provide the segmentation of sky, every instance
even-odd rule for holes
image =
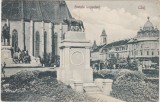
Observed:
[[[132,38],[136,36],[139,29],[144,26],[145,22],[147,21],[147,17],[150,17],[150,20],[155,27],[156,25],[159,30],[160,28],[160,1],[156,0],[111,0],[102,0],[98,1],[94,0],[83,0],[79,1],[71,0],[66,0],[67,5],[69,9],[69,10],[74,18],[82,20],[84,24],[86,36],[87,40],[90,40],[92,43],[95,39],[98,45],[100,44],[100,36],[104,28],[107,34],[107,42],[110,43],[114,41],[125,39]]]

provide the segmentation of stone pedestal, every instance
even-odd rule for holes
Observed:
[[[94,82],[97,86],[98,87],[102,90],[103,90],[103,83],[104,79],[98,78],[97,79],[96,78]]]
[[[109,79],[105,79],[97,78],[97,80],[96,78],[94,82],[99,89],[102,90],[103,94],[108,95],[110,95],[110,93],[112,90],[112,86],[113,80]]]
[[[5,61],[6,65],[6,66],[12,63],[13,63],[11,55],[11,49],[10,51],[11,47],[12,46],[1,46],[1,63],[3,64]]]
[[[83,82],[82,81],[74,80],[76,81],[70,80],[70,85],[72,88],[73,89],[74,89],[78,92],[83,92]]]
[[[91,67],[90,66],[90,49],[89,49],[91,45],[89,41],[87,41],[85,37],[85,33],[84,32],[80,32],[68,31],[65,35],[65,39],[61,42],[60,47],[60,67],[57,71],[57,79],[65,83],[66,84],[70,85],[74,79],[74,81],[79,81],[83,83],[92,83],[93,81],[93,71]]]
[[[110,93],[112,90],[112,86],[113,80],[109,79],[104,79],[103,82],[103,93],[106,95],[110,95]]]

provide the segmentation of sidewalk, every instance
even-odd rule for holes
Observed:
[[[57,68],[49,67],[43,67],[41,68],[7,68],[3,69],[5,70],[5,76],[8,77],[15,74],[20,71],[25,70],[31,71],[35,70],[44,71],[56,71]],[[2,77],[4,77],[2,73],[1,76]]]
[[[96,102],[126,102],[115,98],[113,98],[113,97],[101,94],[90,94],[88,95],[96,99]]]

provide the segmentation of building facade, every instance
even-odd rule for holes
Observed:
[[[150,68],[151,65],[158,64],[159,66],[159,36],[160,34],[158,28],[153,26],[153,25],[149,19],[149,16],[148,19],[146,23],[144,24],[143,28],[139,28],[141,29],[137,32],[137,36],[129,41],[128,44],[128,49],[129,55],[131,59],[138,59],[142,64],[146,66],[146,68]]]
[[[16,53],[17,49],[28,51],[28,53],[32,56],[36,57],[41,56],[42,58],[45,53],[55,55],[59,55],[59,44],[61,40],[62,35],[67,31],[67,26],[63,21],[64,18],[70,18],[72,17],[69,11],[65,1],[59,1],[51,0],[47,1],[37,0],[3,0],[2,3],[2,14],[1,27],[2,31],[5,27],[9,27],[9,41],[6,40],[2,33],[1,46],[11,46]]]
[[[107,43],[107,35],[105,31],[106,30],[103,30],[100,36],[100,45],[97,45],[95,40],[93,43],[93,45],[91,49],[91,66],[95,69],[99,69],[103,67],[105,62],[105,58],[106,59],[104,55],[103,50],[105,46]]]
[[[103,53],[104,51],[104,55],[106,59],[106,60],[110,60],[111,58],[115,57],[121,61],[121,60],[125,60],[128,56],[129,55],[128,48],[128,43],[129,39],[124,39],[126,40],[122,40],[111,43],[106,45],[103,50],[104,50]]]
[[[140,29],[137,33],[136,37],[130,39],[126,39],[117,41],[107,44],[103,47],[102,47],[99,55],[103,55],[104,56],[98,59],[105,64],[108,65],[110,59],[113,59],[113,57],[117,59],[117,63],[126,62],[127,62],[127,58],[130,58],[132,62],[133,61],[136,61],[144,65],[145,67],[143,68],[150,68],[154,65],[159,66],[159,36],[160,34],[158,28],[153,26],[148,16],[148,19],[146,23],[144,24],[143,28],[140,28]]]

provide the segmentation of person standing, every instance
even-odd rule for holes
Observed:
[[[142,72],[142,68],[143,68],[142,64],[140,63],[138,67],[138,71]]]

